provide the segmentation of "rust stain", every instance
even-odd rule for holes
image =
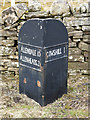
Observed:
[[[48,58],[48,56],[46,52],[46,61]]]
[[[44,96],[42,96],[42,99],[44,99]]]
[[[40,70],[43,71],[43,68],[40,63]]]
[[[40,87],[41,87],[41,85],[40,81],[37,81],[37,86]]]
[[[24,80],[25,85],[27,82],[25,77]]]

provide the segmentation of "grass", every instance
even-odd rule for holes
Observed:
[[[88,117],[88,113],[87,100],[87,90],[88,92],[87,86],[84,86],[83,83],[87,83],[87,79],[85,78],[88,76],[84,76],[83,80],[82,77],[83,76],[78,75],[76,76],[70,76],[68,82],[68,94],[66,94],[64,95],[53,103],[48,105],[44,107],[40,107],[40,106],[36,104],[32,104],[32,103],[27,105],[26,103],[14,103],[16,104],[12,107],[5,107],[7,108],[3,109],[3,113],[2,114],[8,113],[9,114],[13,113],[13,116],[11,117],[16,117],[16,115],[20,117],[25,117],[28,118],[28,117],[33,118],[51,118],[49,117],[56,118],[84,118]],[[42,9],[43,11],[44,9],[44,7],[50,7],[51,3],[47,3],[45,4],[41,3],[43,4]],[[5,8],[10,7],[10,3],[5,3],[7,4],[3,7],[2,8],[0,12],[5,9]],[[14,89],[12,85],[9,90]],[[77,106],[78,104],[78,108]],[[19,115],[20,112],[20,116]],[[26,100],[27,102],[27,99]]]

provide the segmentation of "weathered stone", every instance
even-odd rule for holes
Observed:
[[[20,24],[18,23],[16,23],[11,26],[4,27],[4,30],[12,30],[10,29],[16,30],[15,27],[16,27]]]
[[[88,62],[80,63],[82,62],[68,62],[68,65],[69,69],[76,70],[88,70]]]
[[[53,2],[50,9],[50,13],[53,15],[61,15],[66,13],[67,15],[69,13],[70,9],[68,3],[65,1],[59,0],[57,0]]]
[[[2,30],[2,26],[0,26],[0,30]]]
[[[5,66],[5,68],[11,67],[15,67],[13,68],[17,67],[16,68],[19,67],[19,62],[13,61],[12,61],[9,59],[2,59],[0,65]]]
[[[87,12],[90,13],[90,0],[88,3],[88,7]]]
[[[90,26],[82,26],[82,30],[85,31],[90,31]]]
[[[89,45],[83,42],[80,42],[79,45],[79,47],[81,50],[90,51],[88,48],[89,48]]]
[[[28,7],[29,11],[34,12],[42,10],[41,9],[41,4],[36,0],[29,0],[29,4]]]
[[[84,13],[88,12],[89,7],[88,3],[81,3],[76,6],[72,4],[73,5],[70,5],[72,13],[74,14],[78,13],[81,14],[79,13]]]
[[[80,39],[73,39],[74,42],[80,42],[82,40]]]
[[[12,24],[18,20],[18,18],[16,14],[15,9],[12,7],[5,9],[2,13],[2,18],[6,26],[8,26]]]
[[[74,76],[78,75],[82,75],[81,71],[79,70],[74,70],[70,69],[68,70],[69,76],[69,77],[73,75],[76,75]]]
[[[90,35],[90,31],[84,31],[83,34],[86,35]]]
[[[81,31],[71,31],[73,32],[69,32],[68,35],[71,36],[75,37],[78,36],[82,36],[83,34],[83,32]]]
[[[81,50],[78,48],[69,48],[69,55],[74,55],[74,54],[78,55],[79,54],[80,55],[81,54]]]
[[[17,28],[18,30],[19,33],[19,29],[20,30],[22,26],[26,21],[24,21],[20,23],[20,26],[19,24]]]
[[[0,25],[1,27],[4,23],[1,17],[0,18]]]
[[[87,6],[87,4],[85,3],[83,4],[82,5],[80,9],[81,14],[82,13],[86,13],[88,9]]]
[[[3,70],[2,75],[13,76],[14,76],[15,72],[13,71],[4,71]]]
[[[73,17],[65,17],[63,20],[63,21],[65,25],[70,27],[71,26],[78,26],[82,25],[82,26],[86,25],[84,26],[88,25],[86,26],[90,25],[90,17],[79,18]]]
[[[83,39],[90,39],[90,35],[85,35],[84,34]]]
[[[78,62],[84,62],[84,56],[82,55],[71,55],[68,57],[68,61],[71,62],[73,61]]]
[[[80,3],[79,6],[76,6],[74,14],[77,13],[79,13],[80,15],[81,5]]]
[[[0,42],[3,42],[1,41],[5,38],[1,36],[0,36]]]
[[[50,17],[50,16],[49,12],[41,11],[37,11],[39,12],[28,12],[30,13],[26,14],[26,17],[25,15],[26,19],[33,18],[41,18]]]
[[[16,49],[15,47],[10,47],[0,46],[0,55],[10,55],[15,53]]]
[[[2,40],[2,45],[7,46],[14,46],[14,41],[8,40]]]
[[[74,28],[72,27],[66,27],[68,32],[68,33],[74,31]]]
[[[28,12],[28,9],[26,5],[27,4],[22,3],[20,4],[16,4],[14,7],[16,13],[19,19],[27,10]]]
[[[2,30],[4,29],[0,30],[0,36],[17,36],[17,31],[7,30]]]
[[[18,71],[19,69],[20,68],[15,68],[11,67],[13,68],[8,68],[8,71]]]
[[[10,26],[18,20],[28,9],[24,3],[20,4],[17,4],[13,7],[8,8],[3,11],[2,14],[2,18],[6,26]]]
[[[9,75],[2,75],[2,80],[6,81],[15,80],[16,80],[16,77],[13,75],[7,76]]]
[[[90,70],[81,70],[81,73],[84,75],[89,75],[90,74]]]
[[[18,37],[11,36],[6,38],[8,39],[6,40],[18,40]]]
[[[69,47],[76,47],[78,45],[74,42],[70,42],[72,43],[69,43]]]
[[[90,13],[77,14],[78,13],[74,14],[74,17],[78,18],[89,17],[90,17]]]
[[[88,59],[88,55],[89,53],[85,51],[84,53],[84,57],[87,57]]]
[[[75,29],[76,30],[80,30],[81,32],[82,28],[81,26],[75,26],[74,30]]]
[[[76,35],[72,37],[74,38],[72,39],[80,39],[84,37],[81,35]]]
[[[66,17],[70,17],[71,15],[71,13],[69,12],[67,13],[65,13],[61,16]]]
[[[61,16],[54,16],[54,18],[61,21],[61,23],[62,21],[63,23],[62,18]]]
[[[11,55],[7,57],[10,59],[14,59],[18,60],[18,56],[16,55]]]
[[[87,38],[82,40],[85,41],[83,42],[90,43],[90,38]]]
[[[88,12],[89,14],[90,10],[90,2],[86,2],[88,3],[82,3],[80,9],[81,13],[83,13]]]
[[[68,38],[70,44],[72,41],[72,39],[70,38]]]
[[[0,71],[4,71],[8,69],[1,66],[0,67]]]

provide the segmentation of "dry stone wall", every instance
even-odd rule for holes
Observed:
[[[0,65],[0,69],[2,76],[3,79],[7,79],[10,80],[17,79],[18,81],[19,74],[18,70],[19,71],[18,52],[18,35],[19,31],[22,26],[28,19],[37,18],[44,18],[44,19],[48,18],[52,18],[57,19],[63,22],[67,28],[68,32],[69,40],[69,48],[68,67],[68,74],[71,75],[75,75],[79,74],[81,75],[85,74],[86,75],[90,75],[89,70],[89,64],[90,46],[90,13],[89,6],[90,8],[90,3],[86,3],[79,6],[77,11],[77,7],[73,12],[72,10],[68,3],[62,3],[54,2],[51,7],[50,10],[46,11],[41,11],[37,10],[37,12],[34,8],[34,11],[29,8],[29,9],[22,4],[21,6],[24,6],[23,9],[24,9],[22,13],[19,9],[20,9],[20,6],[20,4],[15,7],[14,9],[12,8],[5,10],[4,11],[2,14],[3,21],[0,20],[0,42],[1,40],[0,47],[0,56],[1,60]],[[17,19],[12,19],[15,22],[10,22],[10,16],[11,18],[15,18]],[[20,14],[16,15],[17,11],[21,13]],[[62,9],[64,6],[68,10]],[[11,12],[11,15],[10,12],[12,10],[14,10],[14,13]],[[30,10],[28,13],[27,11],[30,9]],[[16,7],[19,6],[19,8]],[[58,9],[57,10],[57,11],[54,10]],[[13,13],[13,17],[12,15]]]

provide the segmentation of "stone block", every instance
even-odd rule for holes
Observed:
[[[86,39],[90,39],[90,35],[84,35],[83,38]]]
[[[77,46],[78,45],[74,42],[70,42],[69,44],[70,45],[68,46],[72,48]]]
[[[6,71],[7,69],[8,68],[3,68],[5,67],[0,66],[0,71]]]
[[[90,17],[79,18],[73,17],[65,17],[63,20],[63,22],[65,25],[71,27],[69,26],[74,26],[72,27],[77,26],[89,26],[90,24]]]
[[[88,66],[88,62],[80,63],[82,62],[68,62],[68,68],[74,70],[88,70],[89,69]]]
[[[14,54],[16,50],[16,48],[14,47],[10,47],[0,46],[0,56],[5,55],[14,55]]]
[[[73,39],[74,42],[80,42],[82,40],[78,38],[77,39]]]
[[[90,31],[84,31],[83,34],[86,35],[90,35]]]
[[[18,37],[13,36],[9,36],[8,38],[7,36],[7,40],[18,40]]]
[[[81,32],[82,28],[81,26],[75,26],[74,29],[76,30],[80,30]]]
[[[18,60],[18,55],[11,55],[7,57],[10,59],[13,60],[15,59]]]
[[[82,36],[83,34],[83,32],[81,31],[73,31],[68,33],[69,36],[74,36],[72,37],[77,36]]]
[[[26,5],[27,4],[22,3],[20,4],[16,4],[14,7],[16,14],[19,20],[20,16],[21,18],[23,14],[27,11],[28,11],[28,9]]]
[[[17,36],[17,31],[7,30],[2,30],[4,29],[0,30],[0,36]]]
[[[82,55],[69,55],[68,60],[70,62],[84,62],[84,56]]]
[[[83,35],[77,35],[73,36],[73,39],[82,39],[83,37]]]
[[[90,0],[88,3],[88,7],[87,12],[90,13]]]
[[[77,13],[73,15],[75,16],[74,17],[78,18],[89,17],[90,17],[90,13],[83,13],[79,14]]]
[[[6,68],[12,67],[16,68],[19,67],[19,62],[17,61],[13,61],[10,59],[2,59],[0,65],[4,66]]]
[[[89,53],[85,51],[84,53],[84,57],[87,57],[88,58]]]
[[[72,27],[66,27],[68,32],[68,33],[74,31],[74,28]]]
[[[66,13],[67,15],[69,13],[70,9],[68,3],[66,1],[62,1],[56,0],[52,3],[50,10],[50,13],[53,15],[61,15]]]
[[[81,50],[78,48],[69,48],[69,55],[80,55],[81,54]]]
[[[13,72],[19,71],[19,68],[15,68],[11,67],[13,68],[8,68],[8,71],[15,71]]]
[[[82,26],[82,30],[85,31],[90,31],[90,26]]]
[[[28,9],[26,5],[23,3],[21,4],[17,4],[15,5],[16,6],[10,7],[6,9],[2,12],[2,17],[3,21],[5,24],[5,26],[10,26],[16,22]]]
[[[69,77],[73,75],[73,76],[82,75],[82,74],[80,70],[75,70],[69,69],[68,71]]]
[[[4,30],[14,30],[12,31],[16,30],[16,27],[20,24],[18,23],[14,23],[14,24],[10,26],[4,27]]]
[[[90,70],[81,70],[81,73],[84,75],[90,75]]]
[[[79,48],[82,50],[86,51],[90,51],[90,48],[89,50],[90,46],[90,45],[86,44],[88,43],[80,42],[79,44]]]
[[[41,11],[37,11],[39,12],[29,12],[29,13],[25,15],[26,19],[35,18],[45,18],[50,17],[50,16],[49,12]]]
[[[86,38],[88,39],[83,39],[83,42],[85,42],[90,44],[90,38]]]
[[[41,4],[36,0],[32,1],[34,0],[29,0],[29,4],[28,7],[29,11],[33,11],[31,12],[36,11],[34,12],[39,11],[41,10]]]
[[[2,40],[2,45],[5,46],[14,46],[14,41],[10,40]]]

